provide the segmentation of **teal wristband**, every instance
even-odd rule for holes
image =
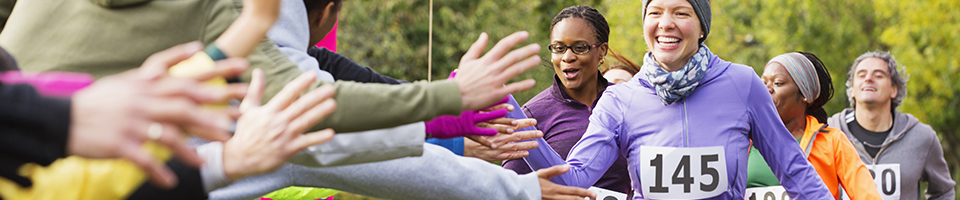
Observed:
[[[227,57],[214,43],[207,46],[204,51],[212,60],[217,61],[222,60],[227,58]]]

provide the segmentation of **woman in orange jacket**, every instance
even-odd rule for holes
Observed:
[[[768,89],[777,108],[780,117],[786,127],[798,141],[808,160],[814,167],[835,198],[840,199],[840,186],[844,187],[851,199],[880,199],[870,174],[852,145],[843,133],[838,128],[828,127],[824,123],[828,116],[822,106],[832,98],[833,92],[832,81],[829,73],[820,60],[814,54],[803,52],[795,52],[780,55],[772,59],[765,67],[761,78]],[[756,149],[752,148],[748,163],[747,189],[744,199],[765,199],[771,196],[780,199],[786,196],[779,182]]]

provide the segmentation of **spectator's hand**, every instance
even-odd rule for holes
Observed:
[[[533,149],[538,147],[538,143],[534,141],[518,142],[521,141],[543,137],[542,131],[528,131],[512,132],[514,130],[535,125],[536,123],[535,119],[525,119],[517,120],[509,119],[509,121],[516,121],[517,125],[491,124],[487,124],[487,126],[498,130],[499,134],[491,137],[479,136],[468,136],[469,140],[464,140],[464,156],[478,158],[490,162],[522,158],[529,155],[528,150]],[[507,118],[497,119],[506,121]],[[507,121],[506,124],[512,124]]]
[[[583,200],[586,196],[592,199],[596,199],[596,194],[589,190],[577,187],[564,186],[552,183],[549,179],[567,172],[570,168],[570,165],[558,165],[553,167],[537,170],[536,172],[540,179],[541,193],[542,200]]]
[[[494,136],[499,132],[495,129],[481,126],[481,124],[485,124],[489,121],[497,119],[504,119],[508,112],[514,110],[509,104],[505,104],[510,98],[503,98],[494,106],[478,111],[470,110],[464,111],[458,116],[451,116],[447,115],[434,118],[430,121],[425,123],[426,134],[434,138],[446,139],[448,138],[468,136]],[[456,72],[451,72],[452,78]],[[498,109],[491,109],[494,107],[501,107]],[[507,107],[502,106],[507,105]]]
[[[481,54],[485,48],[488,38],[487,33],[482,33],[479,38],[462,57],[455,79],[461,92],[463,106],[463,110],[477,110],[493,104],[508,94],[529,89],[534,86],[535,81],[531,79],[509,84],[504,86],[506,82],[523,72],[539,64],[540,58],[536,55],[540,49],[539,45],[531,44],[519,49],[508,51],[513,47],[527,39],[530,33],[522,31],[506,37],[498,42],[491,50],[480,58]]]
[[[280,166],[296,153],[305,148],[328,141],[333,137],[334,131],[329,129],[303,134],[311,127],[335,110],[336,104],[332,97],[336,90],[329,84],[320,87],[301,96],[299,95],[308,88],[315,78],[314,73],[305,73],[290,82],[265,105],[260,106],[264,85],[264,75],[260,69],[254,69],[253,78],[246,97],[240,106],[241,116],[238,122],[237,131],[233,137],[224,144],[223,166],[226,176],[232,180],[237,180],[249,175],[271,172]]]
[[[173,187],[176,183],[176,178],[172,172],[141,147],[146,140],[154,140],[170,148],[185,163],[198,167],[203,162],[196,152],[182,141],[181,130],[197,130],[196,135],[209,140],[223,141],[230,137],[223,124],[218,122],[229,121],[229,115],[200,109],[200,104],[224,101],[232,97],[240,97],[246,92],[235,90],[244,86],[215,87],[207,86],[194,79],[169,77],[165,74],[169,67],[189,57],[201,49],[202,45],[198,43],[187,43],[159,52],[149,57],[141,67],[116,75],[105,77],[88,87],[77,92],[71,100],[71,121],[66,149],[68,154],[91,158],[126,158],[148,172],[153,182],[161,187]],[[203,76],[228,75],[232,72],[243,71],[247,64],[243,63],[220,63],[224,69],[209,73]]]

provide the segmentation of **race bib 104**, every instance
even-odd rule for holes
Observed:
[[[885,200],[896,200],[900,199],[900,191],[902,183],[900,176],[900,164],[879,164],[875,165],[866,165],[866,167],[870,172],[873,177],[876,186],[880,196]],[[850,199],[843,188],[841,188],[841,199],[848,200]]]
[[[771,186],[767,187],[759,187],[747,188],[745,192],[746,197],[744,198],[747,200],[791,200],[784,188],[781,186]]]
[[[721,194],[729,187],[724,150],[722,146],[685,148],[641,146],[637,173],[640,177],[641,189],[645,199],[699,199],[711,197]]]
[[[591,187],[587,190],[592,191],[596,194],[596,199],[590,199],[589,197],[585,197],[585,200],[627,200],[627,194],[622,193],[597,187]]]

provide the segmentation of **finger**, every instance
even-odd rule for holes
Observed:
[[[252,75],[252,79],[248,87],[247,94],[244,98],[239,107],[241,113],[246,111],[260,106],[264,89],[264,80],[265,78],[262,70],[258,68],[253,70]]]
[[[156,96],[167,97],[176,97],[178,96],[187,97],[194,101],[204,103],[220,102],[221,101],[226,100],[227,94],[225,87],[221,86],[216,86],[206,85],[188,78],[166,77],[149,86],[148,94]]]
[[[506,135],[507,137],[498,137],[493,140],[494,143],[508,143],[529,140],[543,137],[543,135],[542,131],[534,130],[530,130],[532,131],[524,131],[516,132],[512,134]],[[529,142],[533,142],[535,141],[531,141]]]
[[[315,73],[310,72],[308,73],[303,73],[299,76],[285,85],[281,91],[279,92],[264,106],[273,110],[282,110],[286,108],[302,94],[302,92],[306,90],[314,81],[316,76]]]
[[[222,121],[229,120],[229,116],[224,113],[218,113],[200,109],[198,105],[190,101],[183,98],[151,98],[143,101],[144,104],[140,108],[151,121],[170,123],[184,127],[188,127],[193,126],[200,129],[211,131],[223,130],[227,127],[220,127]]]
[[[184,133],[195,136],[211,141],[219,141],[224,142],[232,138],[229,132],[234,123],[233,119],[225,119],[217,122],[217,129],[212,129],[194,126],[184,126],[180,127]]]
[[[483,122],[505,117],[507,115],[508,111],[505,109],[500,109],[490,112],[474,114],[474,123]]]
[[[292,133],[300,134],[304,132],[315,124],[317,123],[336,110],[336,102],[332,99],[327,99],[327,100],[316,106],[312,108],[299,117],[291,121],[288,125],[288,127]]]
[[[300,117],[304,113],[313,108],[317,107],[317,105],[327,100],[330,100],[336,91],[334,87],[330,84],[326,84],[313,90],[302,96],[281,112],[278,116],[279,119],[295,119]]]
[[[566,186],[558,186],[561,187],[557,191],[561,194],[567,196],[563,198],[568,198],[572,200],[581,200],[585,197],[588,197],[595,200],[596,196],[593,192],[583,188]]]
[[[537,122],[535,118],[529,118],[525,119],[518,119],[515,128],[519,130],[520,129],[521,129],[534,126],[538,123]]]
[[[216,62],[216,67],[211,71],[192,77],[192,79],[199,81],[206,81],[212,79],[216,77],[235,77],[246,71],[245,70],[249,67],[249,63],[246,59],[240,58],[230,58],[223,60]]]
[[[513,152],[504,152],[496,156],[497,159],[500,160],[505,160],[520,159],[529,156],[529,152],[527,151],[517,151]]]
[[[509,111],[514,111],[515,108],[510,104],[504,103],[502,104],[494,104],[494,106],[481,110],[484,111],[488,112],[494,110],[501,109],[505,109]]]
[[[513,51],[502,59],[492,64],[495,66],[506,66],[497,76],[503,80],[508,80],[538,65],[541,61],[540,57],[536,54],[539,50],[539,46],[536,44],[532,44],[520,49],[518,49]]]
[[[518,125],[519,121],[520,120],[509,118],[496,118],[498,119],[493,119],[488,121],[489,123],[499,125],[504,125],[513,127],[514,126]]]
[[[546,179],[549,179],[567,172],[569,170],[570,166],[570,165],[565,164],[563,165],[558,165],[547,168],[541,169],[536,171],[538,177]]]
[[[130,161],[147,172],[151,178],[151,182],[161,188],[168,189],[176,185],[176,177],[170,169],[156,161],[154,157],[141,148],[143,147],[134,142],[124,144],[120,153],[122,157]]]
[[[497,149],[503,151],[503,153],[513,153],[526,152],[531,149],[537,148],[538,144],[534,141],[529,141],[531,142],[513,143],[507,144]],[[528,155],[527,153],[524,157]]]
[[[164,124],[163,127],[163,133],[160,138],[155,141],[160,144],[169,147],[173,152],[176,156],[179,159],[189,166],[195,167],[199,168],[204,162],[202,158],[198,155],[194,149],[188,146],[183,138],[180,133],[175,126]]]
[[[490,128],[486,128],[472,127],[470,131],[467,133],[471,133],[472,135],[489,136],[493,136],[498,134],[498,130],[496,129]]]
[[[471,45],[467,52],[465,53],[461,59],[461,63],[472,60],[478,59],[482,53],[485,48],[486,44],[488,41],[488,34],[484,32],[485,33],[481,33],[477,41]]]
[[[245,97],[247,93],[249,87],[248,84],[242,83],[232,83],[226,86],[227,95],[225,97],[231,100],[237,99],[241,99]]]
[[[494,129],[499,133],[503,133],[504,135],[508,135],[514,133],[515,129],[514,130],[513,126],[504,125],[496,124],[487,124],[489,125],[485,125],[484,128],[489,128]]]
[[[501,150],[508,152],[520,151],[524,151],[537,148],[540,145],[535,141],[529,141],[525,142],[521,142],[511,143],[506,144],[496,149]]]
[[[295,147],[297,147],[296,151],[290,151],[293,152],[297,152],[311,146],[323,143],[328,141],[332,139],[335,133],[332,129],[328,128],[326,129],[309,133],[303,135],[295,141]]]
[[[491,142],[487,140],[480,136],[464,136],[467,138],[483,146],[490,148],[496,148],[494,147],[493,147]]]
[[[142,77],[148,79],[153,79],[167,73],[168,68],[182,61],[187,59],[196,53],[202,50],[203,46],[199,41],[195,41],[188,43],[177,45],[162,51],[153,54],[145,60],[140,68]]]
[[[498,91],[494,91],[497,93],[504,94],[516,93],[518,92],[527,90],[531,88],[535,85],[535,80],[531,79],[527,79],[522,81],[509,84],[502,88],[499,88]]]
[[[500,40],[490,51],[485,54],[482,58],[487,59],[498,60],[507,52],[515,46],[520,43],[524,41],[529,37],[529,33],[525,31],[519,31],[521,32],[516,32]]]

